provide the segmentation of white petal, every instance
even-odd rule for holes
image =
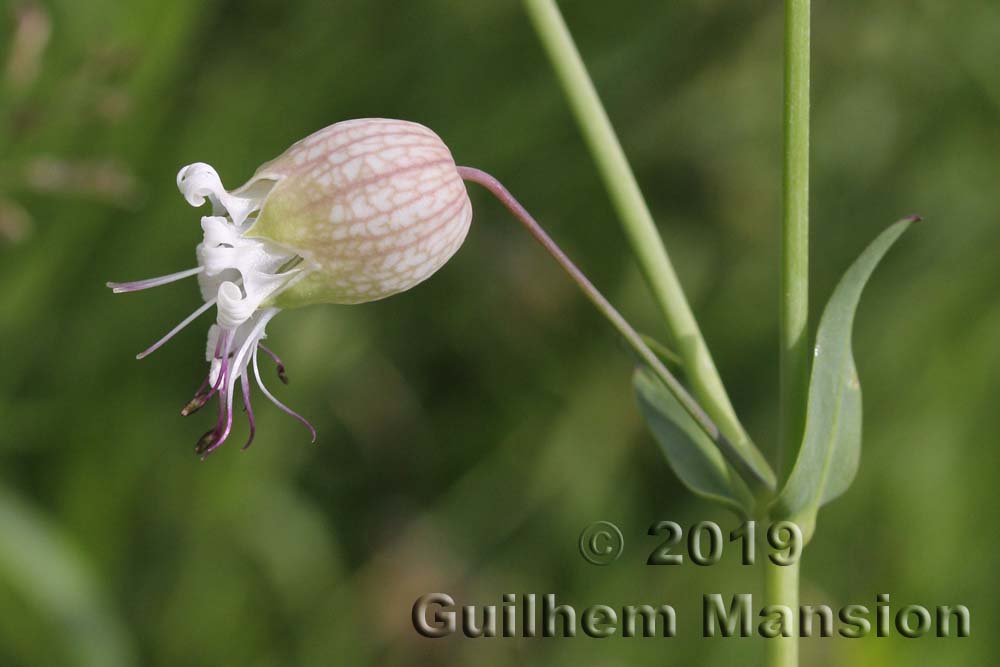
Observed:
[[[182,168],[177,175],[177,186],[190,205],[197,207],[202,206],[207,198],[211,200],[214,214],[227,213],[236,225],[241,225],[250,213],[257,209],[262,201],[262,197],[245,198],[229,194],[223,186],[220,178],[214,168],[205,163],[193,163]]]
[[[215,358],[217,351],[221,354],[217,349],[219,342],[219,338],[221,334],[221,328],[216,324],[212,324],[208,332],[206,348],[206,361],[211,361]]]
[[[243,291],[235,283],[227,281],[221,284],[218,291],[218,314],[217,321],[220,327],[227,329],[235,329],[247,321],[257,308],[257,304],[253,300],[244,298]]]
[[[204,243],[209,246],[213,247],[223,244],[234,245],[241,239],[240,234],[238,229],[224,217],[220,216],[206,216],[201,218],[201,225],[204,236]]]

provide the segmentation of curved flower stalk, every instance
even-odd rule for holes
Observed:
[[[204,457],[222,445],[231,433],[237,382],[250,424],[250,445],[256,428],[250,401],[250,370],[265,396],[316,434],[307,420],[282,404],[264,387],[258,365],[259,350],[273,358],[282,381],[287,380],[282,362],[263,343],[266,325],[282,309],[314,304],[357,304],[384,298],[413,287],[432,275],[457,251],[469,231],[473,212],[464,181],[479,183],[498,198],[558,262],[728,458],[740,456],[708,416],[634,330],[547,235],[535,220],[495,178],[477,169],[457,166],[444,142],[430,130],[411,121],[364,119],[336,123],[298,142],[279,157],[261,166],[246,185],[227,192],[213,167],[199,162],[183,168],[176,177],[179,189],[194,207],[210,201],[213,214],[202,218],[203,241],[197,247],[198,267],[165,276],[131,283],[108,283],[115,292],[139,291],[197,275],[204,304],[138,357],[143,359],[206,311],[216,308],[216,323],[210,327],[206,349],[207,377],[181,414],[191,414],[217,395],[220,407],[216,425],[199,440],[195,451]],[[762,479],[762,472],[738,460],[733,464],[754,479]]]

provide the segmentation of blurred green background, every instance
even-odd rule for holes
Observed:
[[[285,358],[293,382],[277,394],[315,422],[321,437],[313,447],[301,426],[259,400],[257,442],[240,453],[243,431],[204,463],[192,451],[213,415],[177,415],[203,376],[206,317],[141,364],[132,357],[199,304],[194,281],[118,297],[103,285],[191,267],[200,214],[178,195],[173,176],[187,162],[209,161],[231,188],[298,138],[337,120],[380,115],[424,122],[448,142],[457,160],[496,173],[639,328],[663,336],[658,317],[545,58],[518,3],[481,0],[401,2],[139,0],[4,1],[0,21],[3,74],[0,132],[0,665],[733,665],[759,662],[762,640],[700,640],[701,594],[759,591],[759,571],[739,566],[735,548],[714,568],[645,566],[655,542],[645,531],[656,520],[737,522],[683,490],[643,427],[629,388],[629,356],[571,283],[493,200],[473,190],[476,218],[463,250],[427,284],[386,301],[358,307],[315,307],[283,314],[269,328],[271,345]],[[1000,347],[998,157],[1000,153],[1000,6],[988,0],[844,0],[814,3],[813,310],[816,314],[841,272],[885,224],[914,211],[926,216],[879,267],[860,310],[854,342],[865,398],[865,445],[854,488],[824,511],[803,564],[803,601],[874,606],[875,593],[889,592],[895,604],[965,604],[973,611],[970,639],[804,640],[803,665],[985,665],[1000,655],[995,484]],[[780,2],[603,2],[566,1],[561,4],[656,217],[735,402],[755,440],[767,450],[775,435],[782,16]],[[679,611],[677,639],[427,640],[413,632],[409,609],[419,594],[447,591],[461,603],[498,604],[501,593],[552,593],[576,606],[671,602]],[[611,567],[592,567],[576,553],[579,531],[597,519],[614,520],[626,535],[626,555]]]

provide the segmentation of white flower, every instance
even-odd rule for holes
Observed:
[[[262,392],[281,409],[308,426],[315,442],[315,430],[305,419],[282,404],[265,388],[258,370],[258,351],[264,351],[278,364],[279,376],[286,382],[283,363],[263,343],[266,324],[282,309],[317,303],[353,304],[380,299],[408,289],[429,277],[451,257],[464,240],[473,216],[465,186],[447,147],[431,130],[410,121],[366,119],[336,123],[294,144],[284,154],[260,167],[247,184],[229,193],[212,167],[199,162],[180,169],[176,183],[187,201],[197,207],[210,200],[213,214],[201,218],[203,240],[196,248],[198,267],[163,277],[128,283],[108,283],[115,292],[138,291],[197,275],[204,304],[137,358],[146,357],[204,312],[216,307],[216,323],[210,328],[206,350],[208,376],[181,414],[190,414],[218,395],[220,408],[216,425],[200,439],[195,451],[205,457],[221,445],[232,431],[234,394],[238,382],[250,424],[250,445],[256,428],[250,402],[250,368]]]

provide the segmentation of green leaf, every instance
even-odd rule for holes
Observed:
[[[796,462],[787,482],[772,507],[772,518],[787,519],[799,524],[807,541],[812,536],[819,508],[846,491],[855,477],[860,457],[862,414],[861,389],[852,353],[851,340],[854,317],[863,289],[874,270],[889,249],[917,218],[908,218],[895,223],[878,236],[846,272],[826,305],[817,332],[812,371],[809,385],[805,432]]]
[[[742,515],[749,516],[753,503],[753,498],[745,483],[727,465],[722,455],[711,440],[689,415],[663,383],[645,368],[639,368],[634,372],[633,383],[644,419],[678,478],[695,494],[723,505]]]

